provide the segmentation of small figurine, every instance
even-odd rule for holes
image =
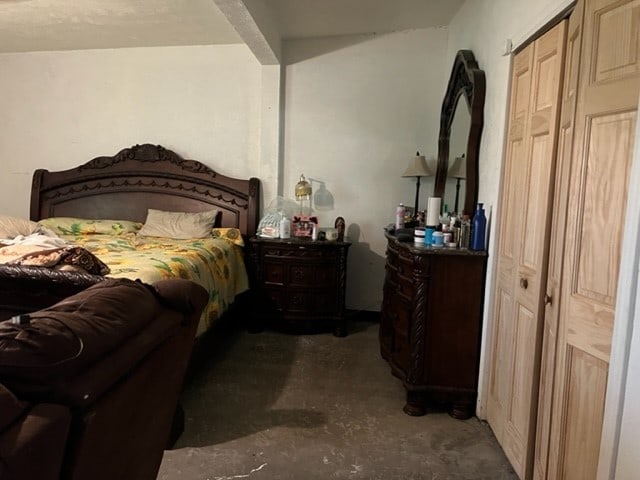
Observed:
[[[337,217],[335,221],[334,226],[336,228],[338,236],[337,237],[337,241],[343,241],[344,239],[345,227],[345,221],[343,217]]]

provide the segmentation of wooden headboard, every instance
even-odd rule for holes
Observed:
[[[240,179],[223,176],[198,161],[184,159],[174,152],[158,145],[144,144],[123,149],[113,156],[97,157],[73,169],[51,172],[40,168],[34,172],[31,195],[30,218],[35,221],[50,217],[70,217],[100,219],[118,219],[144,222],[149,208],[169,211],[198,212],[215,208],[222,211],[221,227],[238,227],[245,236],[253,236],[258,228],[260,181],[256,178]]]

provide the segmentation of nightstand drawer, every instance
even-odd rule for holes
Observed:
[[[266,287],[265,291],[268,304],[267,308],[270,311],[286,312],[291,315],[301,314],[307,317],[312,317],[316,316],[320,317],[337,315],[339,313],[336,304],[336,295],[334,291],[291,289],[286,290],[279,287]]]
[[[323,287],[335,285],[336,279],[336,269],[334,265],[328,265],[313,263],[296,263],[289,266],[289,284],[292,286],[299,286],[304,287],[308,286],[315,287]]]
[[[265,261],[264,266],[264,283],[267,284],[283,285],[285,282],[285,266],[281,263],[277,263],[273,262]]]
[[[287,310],[287,295],[285,291],[281,288],[272,288],[266,287],[264,290],[266,298],[267,303],[266,307],[268,312],[262,312],[268,314],[269,312],[274,310],[280,312]]]
[[[337,253],[335,249],[317,248],[312,244],[308,245],[298,245],[293,248],[277,247],[264,247],[264,255],[265,259],[271,257],[281,260],[286,259],[297,262],[324,260],[329,261],[334,261],[337,257]]]

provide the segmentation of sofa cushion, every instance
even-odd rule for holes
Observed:
[[[125,279],[108,279],[46,309],[30,314],[30,322],[25,324],[0,323],[0,376],[4,377],[39,380],[48,383],[76,375],[145,327],[156,316],[159,306],[153,291],[144,284]]]

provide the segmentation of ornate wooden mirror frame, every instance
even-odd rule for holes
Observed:
[[[470,125],[465,155],[466,159],[466,166],[465,193],[463,201],[463,213],[472,214],[477,201],[478,185],[478,160],[480,140],[483,126],[483,113],[485,94],[485,78],[484,71],[480,70],[471,50],[459,50],[456,55],[448,86],[442,104],[438,150],[438,159],[434,191],[434,196],[444,198],[449,162],[451,128],[459,99],[464,95],[470,116]]]

